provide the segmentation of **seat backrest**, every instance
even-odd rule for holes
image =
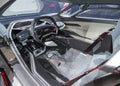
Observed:
[[[98,54],[98,53],[107,51],[111,53],[113,52],[112,41],[112,36],[107,34],[107,33],[104,34],[103,32],[103,36],[102,34],[97,40],[96,39],[94,43],[90,45],[87,49],[84,50],[84,53],[94,54]],[[105,38],[102,38],[103,37]]]
[[[101,35],[95,42],[92,42],[94,43],[90,45],[84,52],[90,53],[94,54],[92,53],[97,53],[101,52],[108,51],[111,53],[115,51],[113,50],[116,49],[117,45],[120,45],[120,40],[119,42],[120,36],[119,38],[120,34],[120,19],[117,23],[117,26],[116,24],[115,29],[112,29],[111,31],[111,29],[107,32],[105,32],[102,34]],[[104,36],[102,38],[105,36],[104,40],[100,40],[102,35]]]

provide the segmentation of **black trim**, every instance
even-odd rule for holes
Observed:
[[[81,25],[73,23],[65,23],[65,25],[73,26],[80,27],[81,27]]]
[[[117,21],[111,20],[104,20],[96,19],[92,18],[94,19],[90,18],[83,18],[71,17],[64,17],[60,16],[61,20],[61,21],[65,22],[70,21],[74,21],[72,22],[77,21],[81,22],[79,21],[87,22],[91,22],[102,23],[113,24],[117,24],[115,23],[119,21],[115,20]]]
[[[35,64],[37,72],[41,75],[39,76],[41,76],[52,86],[61,86],[61,83],[60,83],[52,76],[47,72],[46,71],[42,66],[37,58],[36,60],[35,58]]]

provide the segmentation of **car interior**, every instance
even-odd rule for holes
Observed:
[[[65,82],[94,67],[98,65],[107,59],[109,59],[112,54],[116,51],[119,46],[119,36],[120,20],[118,23],[114,22],[113,23],[97,21],[90,21],[74,20],[70,20],[62,18],[55,17],[43,16],[44,17],[39,17],[33,20],[22,20],[13,22],[8,28],[9,35],[7,36],[14,42],[11,42],[11,48],[18,52],[14,52],[15,54],[21,56],[19,57],[32,73],[36,74],[38,77],[42,76],[47,82],[53,86],[57,86],[61,85],[61,83]],[[105,74],[107,74],[108,73],[102,70],[97,70],[76,82],[74,85],[75,86],[79,85],[80,86],[86,85],[88,83],[96,79],[96,78]],[[61,22],[62,25],[57,24],[57,22]]]

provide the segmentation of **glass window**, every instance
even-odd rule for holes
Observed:
[[[77,15],[77,17],[86,17],[97,18],[110,19],[119,19],[120,17],[120,5],[90,5],[88,9],[89,10],[87,10],[84,12]]]
[[[98,18],[111,19],[119,19],[120,17],[120,10],[113,10],[107,9],[109,10],[101,9],[95,9],[91,10],[86,10],[85,12],[78,15],[75,17],[85,17],[94,18]]]
[[[112,19],[119,19],[120,17],[120,5],[111,5],[107,4],[109,5],[91,5],[87,8],[88,9],[80,13],[75,17],[80,18],[84,18],[82,17],[91,18],[97,18]],[[77,11],[82,9],[80,8],[84,5],[76,5],[72,7],[66,11],[63,12],[62,15],[66,15],[70,16],[77,12]]]
[[[22,14],[35,13],[39,12],[42,7],[42,3],[41,5],[38,4],[40,4],[39,0],[16,0],[3,14],[3,16],[7,16],[14,15]],[[41,6],[41,7],[40,8],[40,6]]]
[[[43,3],[44,5],[41,11],[40,10],[40,14],[42,14],[43,16],[43,14],[56,13],[60,12],[61,10],[62,3],[57,2],[57,1],[43,0]]]

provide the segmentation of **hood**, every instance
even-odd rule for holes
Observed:
[[[16,0],[0,0],[0,16],[12,3]]]
[[[76,1],[72,0],[53,0],[55,1],[66,2],[76,4],[120,4],[120,0],[74,0]]]

